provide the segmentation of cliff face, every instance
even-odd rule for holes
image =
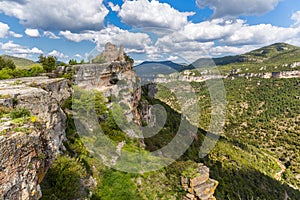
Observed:
[[[138,79],[135,72],[132,69],[134,63],[123,60],[124,61],[116,61],[109,63],[99,64],[95,64],[79,65],[75,66],[75,85],[77,85],[81,88],[88,90],[94,89],[102,92],[107,99],[109,105],[115,102],[115,103],[127,105],[126,113],[125,114],[129,122],[130,121],[135,121],[139,123],[140,119],[137,109],[138,103],[140,99],[141,93],[141,89],[138,83]]]
[[[36,77],[32,78],[24,78],[4,81],[0,81],[0,108],[13,111],[17,109],[26,108],[30,113],[31,117],[27,118],[15,120],[6,115],[1,118],[0,132],[0,193],[1,199],[37,199],[41,197],[41,193],[39,185],[48,169],[55,160],[63,141],[65,137],[66,117],[61,108],[62,103],[70,96],[70,88],[66,80],[62,79],[49,79],[46,77]]]

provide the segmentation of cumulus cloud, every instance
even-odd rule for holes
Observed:
[[[52,32],[48,31],[44,31],[43,35],[46,37],[50,38],[51,39],[60,39],[60,37],[59,37]]]
[[[168,57],[167,60],[172,61],[174,61],[178,59],[180,57],[176,56],[172,56],[172,55]]]
[[[18,18],[20,21],[20,23],[28,27],[41,29],[48,30],[75,30],[100,29],[103,25],[104,18],[105,18],[109,11],[103,4],[103,0],[89,0],[88,2],[80,0],[51,0],[53,1],[45,0],[34,1],[20,0],[15,1],[9,0],[2,0],[0,3],[0,12],[4,13],[4,14]]]
[[[40,37],[40,35],[39,30],[35,29],[31,29],[27,28],[25,31],[26,35],[32,38],[36,38]]]
[[[119,12],[120,10],[120,6],[119,5],[115,5],[111,2],[108,2],[108,4],[112,11]]]
[[[199,23],[189,23],[182,28],[182,29],[170,34],[158,38],[157,42],[153,46],[147,47],[146,52],[153,55],[163,53],[179,56],[189,61],[192,61],[200,57],[228,55],[245,53],[246,52],[262,46],[278,42],[285,42],[297,45],[300,41],[296,39],[300,37],[300,27],[280,27],[269,24],[249,25],[245,21],[237,19],[237,20],[214,19],[212,20]]]
[[[209,7],[210,8],[214,10],[213,18],[230,17],[234,17],[244,15],[261,15],[268,12],[269,11],[273,10],[281,0],[227,0],[196,0],[197,5],[201,8]]]
[[[12,31],[10,31],[10,27],[7,24],[0,22],[0,38],[4,38],[9,36],[17,38],[21,38],[24,36],[21,34],[19,34]]]
[[[296,38],[300,36],[300,27],[298,28],[287,28],[274,26],[270,24],[264,24],[254,25],[250,26],[246,24],[244,24],[241,28],[235,31],[229,36],[225,38],[220,40],[220,42],[229,45],[248,45],[265,44],[269,44],[277,42],[285,42],[293,38]]]
[[[57,51],[58,50],[55,50],[51,51],[49,54],[48,52],[48,56],[53,56],[60,59],[65,59],[69,57],[67,56],[61,52]]]
[[[137,27],[158,27],[163,28],[178,29],[187,24],[188,22],[187,17],[196,14],[192,12],[180,12],[172,7],[166,3],[160,3],[159,1],[155,0],[150,1],[146,0],[134,0],[132,1],[125,1],[120,10],[119,15],[123,22],[129,25]]]
[[[83,57],[79,54],[75,54],[74,57],[78,58],[82,58]]]
[[[0,38],[3,38],[7,36],[10,28],[8,25],[1,22],[0,23]]]
[[[151,43],[151,39],[150,39],[149,35],[148,35],[144,33],[136,33],[121,29],[118,27],[112,26],[111,26],[99,31],[87,31],[80,33],[73,33],[70,31],[62,31],[58,34],[60,35],[71,41],[78,42],[80,42],[86,40],[91,41],[95,43],[100,47],[101,46],[103,47],[105,43],[110,42],[117,44],[122,44],[127,48],[139,50],[144,49],[147,44]]]
[[[248,52],[257,48],[259,48],[259,46],[251,45],[245,45],[240,47],[230,46],[216,46],[209,49],[210,55],[215,56],[231,55],[234,54],[240,54]]]
[[[213,19],[215,20],[200,22],[202,23],[190,23],[183,27],[183,29],[178,32],[173,34],[175,38],[181,37],[185,37],[190,40],[194,40],[202,42],[217,40],[225,37],[240,29],[243,26],[244,22],[243,20],[227,20],[227,21],[223,19]]]
[[[43,54],[43,51],[41,50],[36,47],[31,48],[23,46],[19,44],[16,44],[12,41],[10,41],[6,43],[0,43],[0,49],[5,52],[5,54],[13,55],[17,55],[21,57],[25,57],[26,55],[37,54]]]
[[[16,33],[12,31],[9,31],[9,35],[16,38],[21,38],[24,36],[22,34]]]
[[[291,19],[295,21],[293,25],[295,27],[300,26],[300,11],[298,11],[294,13],[293,14],[291,17]]]

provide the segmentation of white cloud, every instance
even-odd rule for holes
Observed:
[[[40,35],[39,30],[35,29],[31,29],[27,28],[25,31],[26,35],[32,38],[36,38],[40,37]]]
[[[244,15],[261,15],[268,12],[269,11],[273,10],[281,0],[196,0],[198,6],[201,8],[209,7],[214,10],[213,18],[230,17],[234,17]]]
[[[168,54],[172,56],[178,56],[190,61],[192,61],[200,57],[229,55],[245,53],[246,52],[262,46],[278,42],[285,42],[297,45],[300,43],[296,38],[300,38],[300,27],[291,27],[289,28],[274,26],[270,24],[248,25],[244,20],[234,20],[214,19],[214,20],[198,23],[189,23],[180,30],[171,34],[169,34],[159,38],[154,46],[150,46],[145,49],[145,52],[150,55],[156,55],[162,53]]]
[[[115,5],[111,2],[108,2],[108,4],[112,11],[119,12],[120,10],[120,6],[119,5]]]
[[[102,27],[104,19],[109,12],[107,8],[103,5],[103,0],[89,0],[88,2],[80,0],[51,0],[53,1],[45,0],[34,1],[22,0],[15,1],[9,0],[2,0],[0,3],[0,11],[7,15],[15,17],[19,19],[20,23],[28,27],[41,29],[46,30],[75,30],[98,29]]]
[[[203,22],[195,24],[196,23],[190,23],[185,26],[184,26],[182,30],[172,35],[176,38],[181,37],[185,37],[190,40],[194,40],[202,42],[211,41],[217,40],[225,37],[240,29],[243,25],[244,21],[242,20],[233,20],[235,21],[230,20],[218,19],[213,19],[215,20],[207,21]]]
[[[81,58],[83,57],[79,54],[75,54],[77,55],[74,55],[74,57]]]
[[[171,56],[173,55],[169,56],[169,58],[167,58],[167,60],[172,61],[174,61],[178,59],[180,57],[176,56]]]
[[[10,31],[10,27],[7,24],[0,22],[0,38],[4,38],[8,36],[11,36],[17,38],[21,38],[24,36],[21,34],[19,34],[12,31]]]
[[[219,46],[213,47],[209,49],[210,55],[215,56],[221,56],[225,55],[240,54],[245,53],[255,49],[259,47],[260,46],[249,45],[245,45],[241,47],[227,46]]]
[[[8,34],[8,32],[10,28],[8,25],[1,22],[0,23],[0,38],[5,38]]]
[[[43,51],[39,49],[36,47],[31,48],[27,47],[17,44],[16,44],[12,41],[10,41],[6,43],[0,43],[0,49],[6,53],[4,54],[14,55],[18,55],[22,57],[26,57],[26,55],[37,54],[43,54]]]
[[[183,26],[188,23],[187,17],[196,14],[192,12],[180,12],[172,7],[166,3],[160,3],[159,1],[155,0],[150,1],[146,0],[134,0],[132,1],[125,1],[120,10],[119,15],[121,17],[122,21],[132,26],[139,27],[155,27],[175,29],[179,29]]]
[[[19,34],[12,31],[9,31],[9,35],[16,38],[21,38],[24,36],[21,34]]]
[[[54,50],[52,51],[49,53],[48,52],[48,56],[53,56],[60,59],[65,59],[69,57],[63,54],[63,53],[56,50]]]
[[[48,31],[44,31],[43,35],[46,37],[50,38],[51,39],[59,39],[61,38],[57,36],[52,32]]]
[[[235,31],[229,36],[225,38],[220,40],[220,42],[229,45],[246,45],[265,44],[267,45],[272,43],[281,42],[285,42],[293,38],[296,38],[300,36],[300,27],[298,28],[287,28],[274,26],[270,24],[262,24],[250,26],[246,24],[244,24],[241,28]]]
[[[298,11],[294,13],[293,14],[291,17],[291,19],[295,21],[293,25],[295,27],[300,26],[300,11]]]
[[[147,45],[152,42],[151,41],[150,36],[144,33],[136,33],[130,32],[126,30],[123,30],[118,27],[112,26],[111,26],[99,31],[87,31],[80,33],[73,33],[70,31],[61,31],[59,34],[69,40],[76,42],[80,42],[86,40],[91,41],[97,44],[98,47],[103,47],[107,42],[111,42],[118,45],[123,44],[125,48],[133,49],[138,50],[144,49],[146,45]]]

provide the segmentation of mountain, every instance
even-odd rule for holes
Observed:
[[[9,59],[13,61],[17,67],[24,68],[37,64],[37,63],[31,60],[23,58],[21,58],[13,56],[5,55],[1,55],[1,57],[5,59]]]
[[[300,47],[299,47],[284,43],[276,43],[271,45],[260,48],[244,54],[232,56],[228,56],[217,58],[201,58],[197,60],[186,68],[204,68],[214,66],[218,66],[218,68],[221,72],[226,73],[230,72],[232,70],[237,70],[242,73],[253,72],[270,72],[284,70],[291,70],[292,68],[299,67],[294,63],[300,62]]]
[[[182,64],[178,64],[171,61],[146,61],[134,67],[134,71],[135,70],[137,75],[141,78],[142,84],[146,84],[155,81],[153,80],[162,74],[165,75],[183,71],[184,70],[190,69],[192,68],[188,68],[187,65]]]
[[[138,75],[142,77],[155,77],[159,74],[169,74],[186,70],[190,70],[202,68],[205,69],[213,66],[217,66],[221,74],[228,74],[234,71],[238,73],[262,73],[266,72],[287,71],[295,70],[300,68],[300,47],[299,47],[284,43],[276,43],[271,45],[260,48],[241,55],[228,56],[217,58],[201,58],[195,61],[191,65],[179,64],[175,63],[171,61],[161,61],[157,62],[153,61],[146,61],[134,67]]]
[[[181,71],[188,68],[187,67],[187,66],[183,64],[178,64],[171,61],[146,61],[136,66],[135,67],[136,72],[139,74],[139,72],[143,72],[143,74],[148,73],[153,73],[154,71],[158,74],[167,74],[172,73],[176,71]]]

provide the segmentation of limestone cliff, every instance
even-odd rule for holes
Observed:
[[[140,119],[137,109],[138,103],[140,99],[141,93],[141,89],[138,83],[138,79],[135,72],[132,70],[133,66],[133,63],[129,61],[114,61],[114,62],[99,64],[93,64],[77,65],[73,68],[75,68],[75,77],[74,75],[75,83],[73,83],[83,89],[90,90],[95,89],[102,92],[107,99],[109,105],[114,102],[119,104],[124,103],[127,107],[125,115],[129,121],[135,121],[139,123]]]
[[[13,120],[7,115],[2,116],[0,128],[1,129],[0,138],[0,195],[1,199],[9,200],[16,199],[38,199],[42,196],[39,185],[48,169],[55,160],[63,141],[65,137],[66,117],[61,108],[62,103],[70,96],[70,87],[65,79],[49,79],[46,77],[36,77],[34,78],[24,78],[4,81],[0,81],[0,105],[2,110],[7,110],[12,111],[16,109],[26,108],[30,113],[31,117],[20,120]]]

